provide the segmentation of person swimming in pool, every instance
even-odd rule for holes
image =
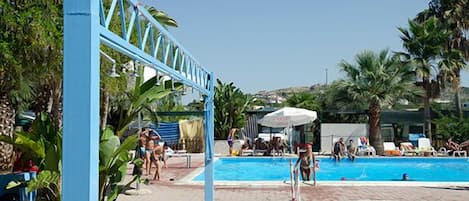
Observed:
[[[404,173],[402,177],[402,181],[409,181],[410,179],[408,174],[406,173]]]

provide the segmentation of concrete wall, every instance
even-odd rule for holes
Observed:
[[[321,147],[320,152],[324,154],[330,154],[331,152],[333,143],[339,139],[340,137],[344,137],[344,142],[348,142],[348,140],[352,139],[356,147],[358,144],[358,138],[364,136],[368,136],[368,124],[361,124],[339,123],[321,123]]]

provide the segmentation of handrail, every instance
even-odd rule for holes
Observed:
[[[299,201],[301,200],[300,187],[299,175],[300,173],[300,163],[296,163],[293,167],[292,162],[292,161],[290,158],[290,167],[291,183],[292,201]]]

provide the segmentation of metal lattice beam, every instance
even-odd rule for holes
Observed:
[[[167,74],[183,83],[196,89],[206,95],[210,94],[208,81],[211,73],[203,67],[163,26],[155,20],[147,10],[135,0],[113,0],[107,10],[102,0],[100,0],[100,38],[102,43],[134,59],[139,60],[153,68],[157,71]],[[110,24],[113,17],[118,16],[121,27],[120,34],[110,29]],[[131,41],[132,37],[136,37],[138,41]],[[164,55],[158,58],[158,54]],[[125,8],[128,4],[129,8]]]
[[[99,138],[99,88],[100,77],[99,58],[99,47],[101,43],[155,69],[158,72],[166,74],[182,83],[195,89],[206,95],[205,102],[205,201],[213,201],[214,192],[213,181],[213,173],[214,119],[213,112],[214,80],[213,73],[207,70],[160,24],[154,19],[146,9],[135,0],[113,0],[107,6],[103,0],[64,0],[64,117],[63,140],[63,201],[98,201],[98,186]],[[110,29],[115,16],[120,24],[118,31]]]

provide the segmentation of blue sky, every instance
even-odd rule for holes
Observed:
[[[252,93],[262,90],[267,90],[297,86],[307,86],[326,82],[326,67],[328,71],[328,79],[329,83],[344,76],[339,72],[338,63],[343,59],[352,62],[354,55],[366,49],[377,50],[387,48],[393,51],[402,51],[402,46],[397,27],[406,26],[408,18],[413,18],[417,13],[427,7],[428,1],[424,0],[379,0],[341,1],[335,0],[323,1],[301,0],[292,1],[268,0],[239,0],[233,1],[211,0],[143,0],[154,5],[158,9],[166,12],[178,22],[179,28],[170,29],[171,33],[207,68],[214,71],[215,75],[224,82],[233,82],[245,92]],[[467,71],[463,73],[463,86],[469,86],[469,75]]]

